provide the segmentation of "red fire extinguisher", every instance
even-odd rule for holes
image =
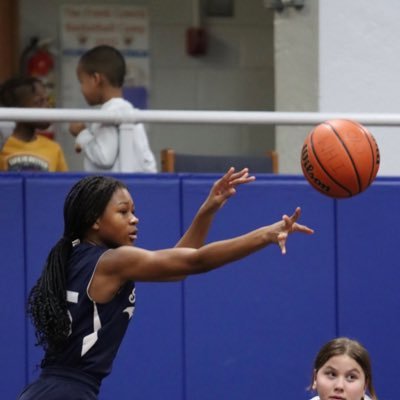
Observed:
[[[27,68],[29,75],[39,77],[46,77],[54,68],[54,62],[53,57],[50,53],[46,48],[42,47],[43,48],[38,48],[28,60]]]
[[[36,77],[42,81],[47,90],[48,95],[49,107],[54,107],[56,103],[55,98],[55,63],[53,54],[49,50],[48,48],[52,41],[51,39],[44,39],[40,40],[34,37],[35,40],[31,42],[30,49],[25,54],[24,66],[26,75]],[[50,138],[54,139],[54,126],[52,125],[45,131],[40,131],[40,133]]]

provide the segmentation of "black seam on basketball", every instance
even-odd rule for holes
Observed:
[[[321,168],[326,174],[334,183],[340,187],[349,194],[350,198],[353,195],[351,191],[331,176],[324,166],[321,162],[315,150],[313,140],[313,136],[314,130],[310,136],[310,138],[311,150],[318,163]]]
[[[354,123],[354,121],[349,121],[361,129],[367,139],[368,143],[370,147],[372,158],[372,166],[368,183],[367,188],[372,182],[373,178],[372,178],[375,167],[375,161],[376,163],[375,155],[373,149],[373,145],[371,142],[370,134],[369,134],[363,126],[357,123]]]
[[[355,163],[346,145],[343,141],[340,135],[335,129],[332,125],[327,122],[324,123],[329,126],[335,134],[341,143],[345,150],[350,160],[352,165],[353,165],[354,171],[356,175],[358,186],[358,193],[362,192],[361,179]]]

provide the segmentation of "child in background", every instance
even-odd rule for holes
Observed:
[[[13,132],[15,128],[15,122],[9,121],[0,121],[0,150],[1,150],[6,140]],[[1,103],[0,106],[1,108]]]
[[[372,369],[369,355],[367,350],[357,341],[344,337],[331,340],[322,347],[316,357],[314,364],[311,389],[317,392],[318,396],[310,400],[328,400],[335,399],[358,400],[372,400],[366,395],[366,391],[368,391],[373,400],[377,400],[372,377]]]
[[[87,127],[82,123],[71,123],[69,129],[71,134],[76,137],[75,142],[77,152],[83,151],[85,157],[84,162],[85,171],[120,172],[157,172],[157,168],[155,158],[150,148],[143,124],[125,123],[119,125],[100,123],[92,123]],[[132,104],[122,98],[122,88],[126,72],[126,66],[125,61],[121,53],[113,47],[102,45],[88,51],[80,58],[77,69],[77,74],[83,96],[90,106],[101,105],[101,110],[109,111],[128,112],[134,109]]]
[[[38,171],[63,172],[68,170],[67,164],[65,160],[64,154],[59,144],[50,139],[38,134],[38,130],[46,129],[51,124],[41,121],[18,121],[15,126],[12,134],[5,141],[0,153],[0,171]],[[31,77],[20,77],[11,79],[5,82],[0,89],[0,103],[2,107],[33,108],[45,108],[49,107],[47,94],[44,86],[39,79]]]

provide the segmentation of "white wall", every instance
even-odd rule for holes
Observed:
[[[362,0],[320,0],[319,30],[320,34],[320,110],[336,112],[366,112],[399,113],[400,103],[400,81],[399,77],[400,61],[400,26],[399,22],[400,10],[400,2],[396,0],[387,0],[380,2],[366,2]],[[400,127],[368,127],[377,139],[381,153],[381,163],[379,175],[400,175],[400,161],[398,156],[400,147]]]
[[[150,22],[151,82],[150,97],[150,109],[237,110],[260,110],[272,111],[274,107],[274,71],[272,29],[273,13],[265,9],[261,0],[235,0],[235,16],[231,18],[206,18],[205,23],[209,36],[209,50],[206,56],[199,58],[188,57],[185,53],[185,30],[193,24],[192,0],[149,0],[145,1],[107,0],[107,3],[120,3],[141,4],[149,6]],[[193,153],[234,153],[238,154],[255,153],[275,147],[274,138],[274,127],[270,126],[171,125],[152,124],[148,126],[149,138],[153,149],[157,156],[162,148],[171,147]],[[50,2],[46,0],[20,0],[21,36],[21,45],[25,46],[33,35],[58,38],[58,6],[66,1],[58,0]],[[64,147],[71,169],[78,170],[82,168],[81,157],[76,155],[73,150],[73,141],[66,131],[56,137]],[[79,2],[75,0],[69,3]]]
[[[299,11],[293,8],[288,8],[281,12],[275,12],[274,26],[275,60],[275,83],[276,111],[304,112],[318,111],[319,87],[318,12],[318,0],[306,0],[305,7]],[[300,156],[301,148],[307,133],[311,130],[311,126],[292,127],[288,126],[279,126],[276,130],[276,146],[280,159],[280,172],[285,173],[297,174],[301,173]]]
[[[275,36],[276,110],[287,111],[356,112],[398,113],[400,104],[399,55],[400,26],[398,19],[400,12],[400,3],[396,0],[386,0],[382,2],[374,2],[362,0],[305,0],[305,8],[299,12],[293,9],[286,10],[282,13],[275,13],[274,30]],[[311,127],[278,127],[276,141],[281,163],[281,172],[294,173],[301,173],[300,158],[300,150],[304,139]],[[400,146],[400,127],[367,127],[377,139],[381,152],[381,164],[379,175],[400,175],[400,162],[397,157]]]

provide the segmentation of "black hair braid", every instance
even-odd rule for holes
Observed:
[[[73,247],[72,242],[76,239],[83,240],[87,231],[103,213],[109,201],[116,189],[126,187],[123,183],[111,177],[89,176],[82,179],[75,184],[67,195],[64,205],[64,235],[51,250],[47,258],[43,271],[36,284],[31,290],[28,300],[28,312],[35,326],[36,332],[37,344],[46,349],[54,351],[60,350],[65,343],[70,333],[71,327],[70,319],[68,314],[66,296],[67,266]]]
[[[28,312],[35,323],[37,344],[42,346],[45,350],[52,348],[56,349],[60,347],[68,336],[70,328],[70,321],[67,313],[66,300],[66,282],[65,265],[72,248],[72,243],[63,237],[51,250],[49,254],[42,274],[33,288],[30,293],[28,301]]]

